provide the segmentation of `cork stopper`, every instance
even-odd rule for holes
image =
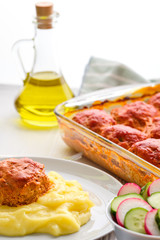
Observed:
[[[43,29],[47,29],[52,28],[52,19],[51,15],[53,14],[53,3],[49,2],[39,2],[35,4],[36,8],[37,18],[38,28]]]
[[[37,3],[36,4],[36,8],[37,16],[41,17],[48,16],[53,14],[53,3],[49,2],[39,2]]]

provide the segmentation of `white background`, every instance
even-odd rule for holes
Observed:
[[[81,82],[85,66],[88,62],[91,56],[99,57],[110,60],[122,62],[140,74],[147,79],[160,77],[160,0],[54,0],[55,10],[59,12],[61,16],[58,25],[60,36],[59,45],[60,49],[61,65],[66,79],[71,87],[79,86]],[[19,39],[28,38],[32,38],[34,34],[34,28],[32,22],[35,11],[35,0],[0,0],[0,83],[11,84],[22,84],[21,80],[11,56],[11,48],[14,42]]]

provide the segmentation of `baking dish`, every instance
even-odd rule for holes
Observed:
[[[65,143],[78,152],[82,152],[83,155],[101,166],[109,171],[113,174],[128,182],[132,182],[136,183],[141,186],[160,177],[160,169],[139,157],[125,149],[114,143],[79,124],[72,120],[72,116],[77,112],[85,108],[94,108],[103,109],[108,112],[110,112],[112,108],[124,105],[133,101],[141,100],[145,101],[149,99],[152,95],[160,91],[160,84],[153,84],[152,83],[148,84],[128,85],[97,91],[89,94],[82,95],[65,102],[61,104],[56,107],[55,112],[58,122],[62,137]]]

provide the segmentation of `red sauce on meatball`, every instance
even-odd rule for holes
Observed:
[[[6,159],[2,161],[0,161],[0,205],[16,206],[28,204],[36,201],[38,198],[40,196],[48,191],[50,187],[50,182],[44,171],[44,165],[34,161],[32,159],[26,158],[17,159],[13,158],[9,158],[11,159]]]
[[[128,126],[117,124],[118,125],[104,127],[102,130],[101,135],[106,138],[121,146],[122,147],[126,148],[124,149],[129,149],[132,145],[133,144],[139,141],[143,140],[147,138],[147,135],[136,129],[132,128]]]
[[[116,108],[111,111],[111,113],[113,117],[117,122],[118,123],[130,126],[139,130],[144,131],[146,131],[145,130],[147,126],[152,124],[152,118],[158,115],[158,113],[157,109],[153,106],[146,103],[142,101],[137,101],[130,104],[127,104],[122,107]]]
[[[105,110],[93,109],[89,109],[76,113],[75,116],[73,118],[73,120],[82,125],[97,133],[99,133],[101,132],[101,128],[105,125],[114,125],[116,123],[112,116],[104,111]]]
[[[159,111],[160,109],[160,93],[158,93],[154,95],[149,99],[148,103],[152,105],[158,109]]]
[[[143,141],[138,142],[132,145],[132,146],[129,150],[140,157],[149,162],[158,167],[160,167],[160,139],[149,138]]]

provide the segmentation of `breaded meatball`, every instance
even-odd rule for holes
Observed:
[[[88,109],[77,113],[75,115],[73,118],[73,120],[82,125],[97,133],[100,133],[101,129],[104,125],[114,125],[116,123],[112,116],[104,111],[105,110],[93,109]]]
[[[152,105],[160,111],[160,93],[158,93],[154,95],[149,99],[148,103]]]
[[[143,141],[138,142],[132,145],[132,147],[128,150],[135,154],[147,161],[158,167],[160,167],[160,139],[149,138]]]
[[[127,125],[137,129],[141,131],[145,131],[147,126],[152,124],[152,118],[158,115],[158,113],[157,109],[153,106],[146,103],[142,101],[137,101],[130,104],[127,104],[122,107],[112,109],[111,114],[113,117],[117,122],[117,123]]]
[[[0,161],[0,205],[17,206],[22,205],[29,204],[36,201],[38,197],[45,193],[49,190],[51,184],[48,178],[45,173],[44,169],[44,165],[33,161],[32,159],[26,158],[17,159],[13,158],[9,158],[11,159],[6,159],[2,161]]]
[[[122,147],[126,148],[124,149],[129,149],[132,145],[133,144],[139,141],[143,140],[147,138],[147,135],[144,133],[136,129],[132,128],[128,126],[117,124],[118,125],[104,127],[102,130],[101,135],[106,138],[121,146]]]

